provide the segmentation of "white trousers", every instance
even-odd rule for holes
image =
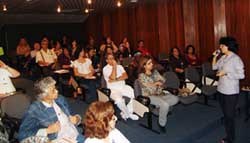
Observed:
[[[130,117],[128,116],[133,113],[133,108],[132,99],[134,99],[134,93],[133,89],[129,86],[127,85],[125,85],[121,88],[111,88],[111,96],[110,94],[111,99],[115,101],[115,103],[118,107],[123,113],[126,117]],[[130,100],[128,104],[126,106],[125,101],[123,97],[127,97],[131,99]]]

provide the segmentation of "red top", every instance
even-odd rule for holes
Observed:
[[[142,55],[151,55],[150,51],[147,49],[143,47],[139,47],[137,50],[141,52]]]

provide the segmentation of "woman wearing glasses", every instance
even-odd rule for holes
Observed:
[[[84,121],[85,131],[85,137],[87,138],[84,143],[130,143],[130,142],[119,130],[115,128],[117,118],[114,114],[114,110],[113,105],[109,102],[103,102],[97,101],[92,103],[89,107],[86,112]]]

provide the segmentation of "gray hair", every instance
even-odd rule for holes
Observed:
[[[56,81],[51,77],[46,77],[44,78],[43,78],[39,80],[34,83],[34,88],[36,92],[36,94],[38,98],[39,99],[40,99],[48,95],[48,89],[51,85],[52,86],[56,84]]]

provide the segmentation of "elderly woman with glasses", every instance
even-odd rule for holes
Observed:
[[[36,82],[34,85],[35,90],[37,93],[38,100],[33,103],[29,108],[25,114],[23,118],[22,123],[19,130],[19,135],[18,137],[21,142],[28,138],[33,137],[40,137],[42,138],[47,137],[50,141],[64,143],[84,143],[84,138],[78,131],[75,125],[79,124],[82,118],[78,115],[71,115],[67,104],[65,100],[60,96],[58,96],[58,92],[55,86],[56,82],[50,77],[46,77]]]
[[[90,104],[85,114],[84,122],[85,130],[85,137],[87,137],[87,138],[84,143],[130,143],[126,137],[117,129],[115,127],[117,118],[114,114],[114,110],[113,105],[109,102],[103,102],[97,101]]]

